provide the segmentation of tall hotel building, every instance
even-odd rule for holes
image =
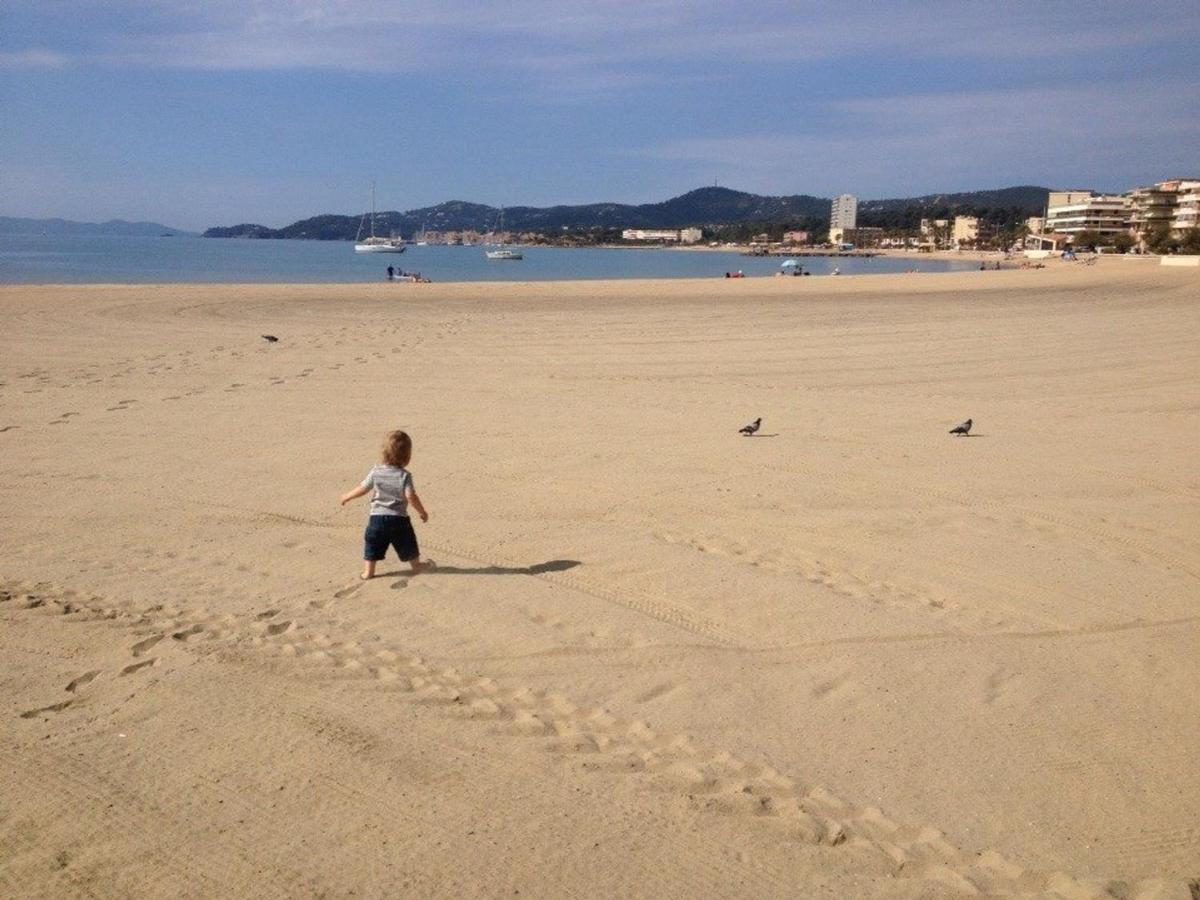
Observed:
[[[844,194],[837,197],[832,201],[831,216],[831,228],[852,229],[856,227],[857,215],[857,199],[854,195]]]
[[[846,231],[855,229],[857,220],[857,199],[854,195],[844,194],[835,198],[832,202],[829,239],[831,243],[840,243]]]

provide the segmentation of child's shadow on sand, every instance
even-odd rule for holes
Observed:
[[[581,565],[581,561],[564,559],[549,561],[524,567],[510,567],[494,565],[475,567],[467,567],[443,565],[439,565],[430,572],[433,574],[488,575],[519,575],[534,576],[549,573],[565,571]]]
[[[423,571],[421,575],[434,574],[483,575],[516,575],[535,576],[549,573],[566,571],[583,564],[577,560],[562,559],[549,561],[524,567],[510,567],[494,565],[474,567],[467,567],[438,564]],[[388,573],[381,573],[378,577],[403,576],[410,574],[402,570]]]

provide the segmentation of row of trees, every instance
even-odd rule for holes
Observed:
[[[702,230],[704,240],[745,244],[755,240],[781,241],[785,232],[808,231],[812,243],[824,243],[828,229],[828,220],[815,217],[799,217],[779,222],[760,222],[705,226]],[[989,222],[980,216],[982,237],[965,245],[980,249],[1006,249],[1021,244],[1029,232],[1023,218],[1014,220],[1010,211]],[[575,246],[620,243],[621,228],[592,226],[571,228],[538,236],[536,243]],[[1152,253],[1200,253],[1200,229],[1191,229],[1175,237],[1165,223],[1152,229],[1145,237],[1146,248]],[[1117,252],[1126,252],[1137,246],[1137,240],[1128,233],[1104,234],[1094,231],[1082,231],[1076,235],[1074,246],[1078,249],[1112,248]],[[863,227],[881,227],[884,240],[902,240],[919,236],[919,217],[911,228],[890,217],[891,225],[873,225],[871,219],[862,222]],[[926,239],[939,248],[951,247],[953,229],[948,225],[942,227],[934,226]]]
[[[1147,250],[1156,254],[1170,254],[1175,253],[1200,254],[1200,228],[1186,229],[1181,235],[1175,236],[1167,223],[1161,223],[1151,227],[1144,237],[1144,243]],[[1130,233],[1105,234],[1091,230],[1085,230],[1076,234],[1073,244],[1078,249],[1096,249],[1100,247],[1112,247],[1117,253],[1125,253],[1137,246],[1137,241]]]

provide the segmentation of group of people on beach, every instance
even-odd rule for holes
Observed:
[[[407,272],[390,265],[387,268],[387,278],[389,281],[402,280],[418,283],[429,283],[429,279],[418,272]]]

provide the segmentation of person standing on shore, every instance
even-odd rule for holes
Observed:
[[[413,576],[423,570],[417,538],[408,513],[409,506],[416,510],[423,522],[428,522],[428,514],[415,490],[411,473],[407,469],[412,453],[412,440],[403,430],[388,432],[383,446],[381,463],[374,466],[360,484],[343,494],[340,499],[341,506],[373,490],[369,517],[364,536],[364,567],[360,577],[364,581],[374,577],[377,563],[385,558],[388,547],[394,548],[401,561],[410,563]]]

